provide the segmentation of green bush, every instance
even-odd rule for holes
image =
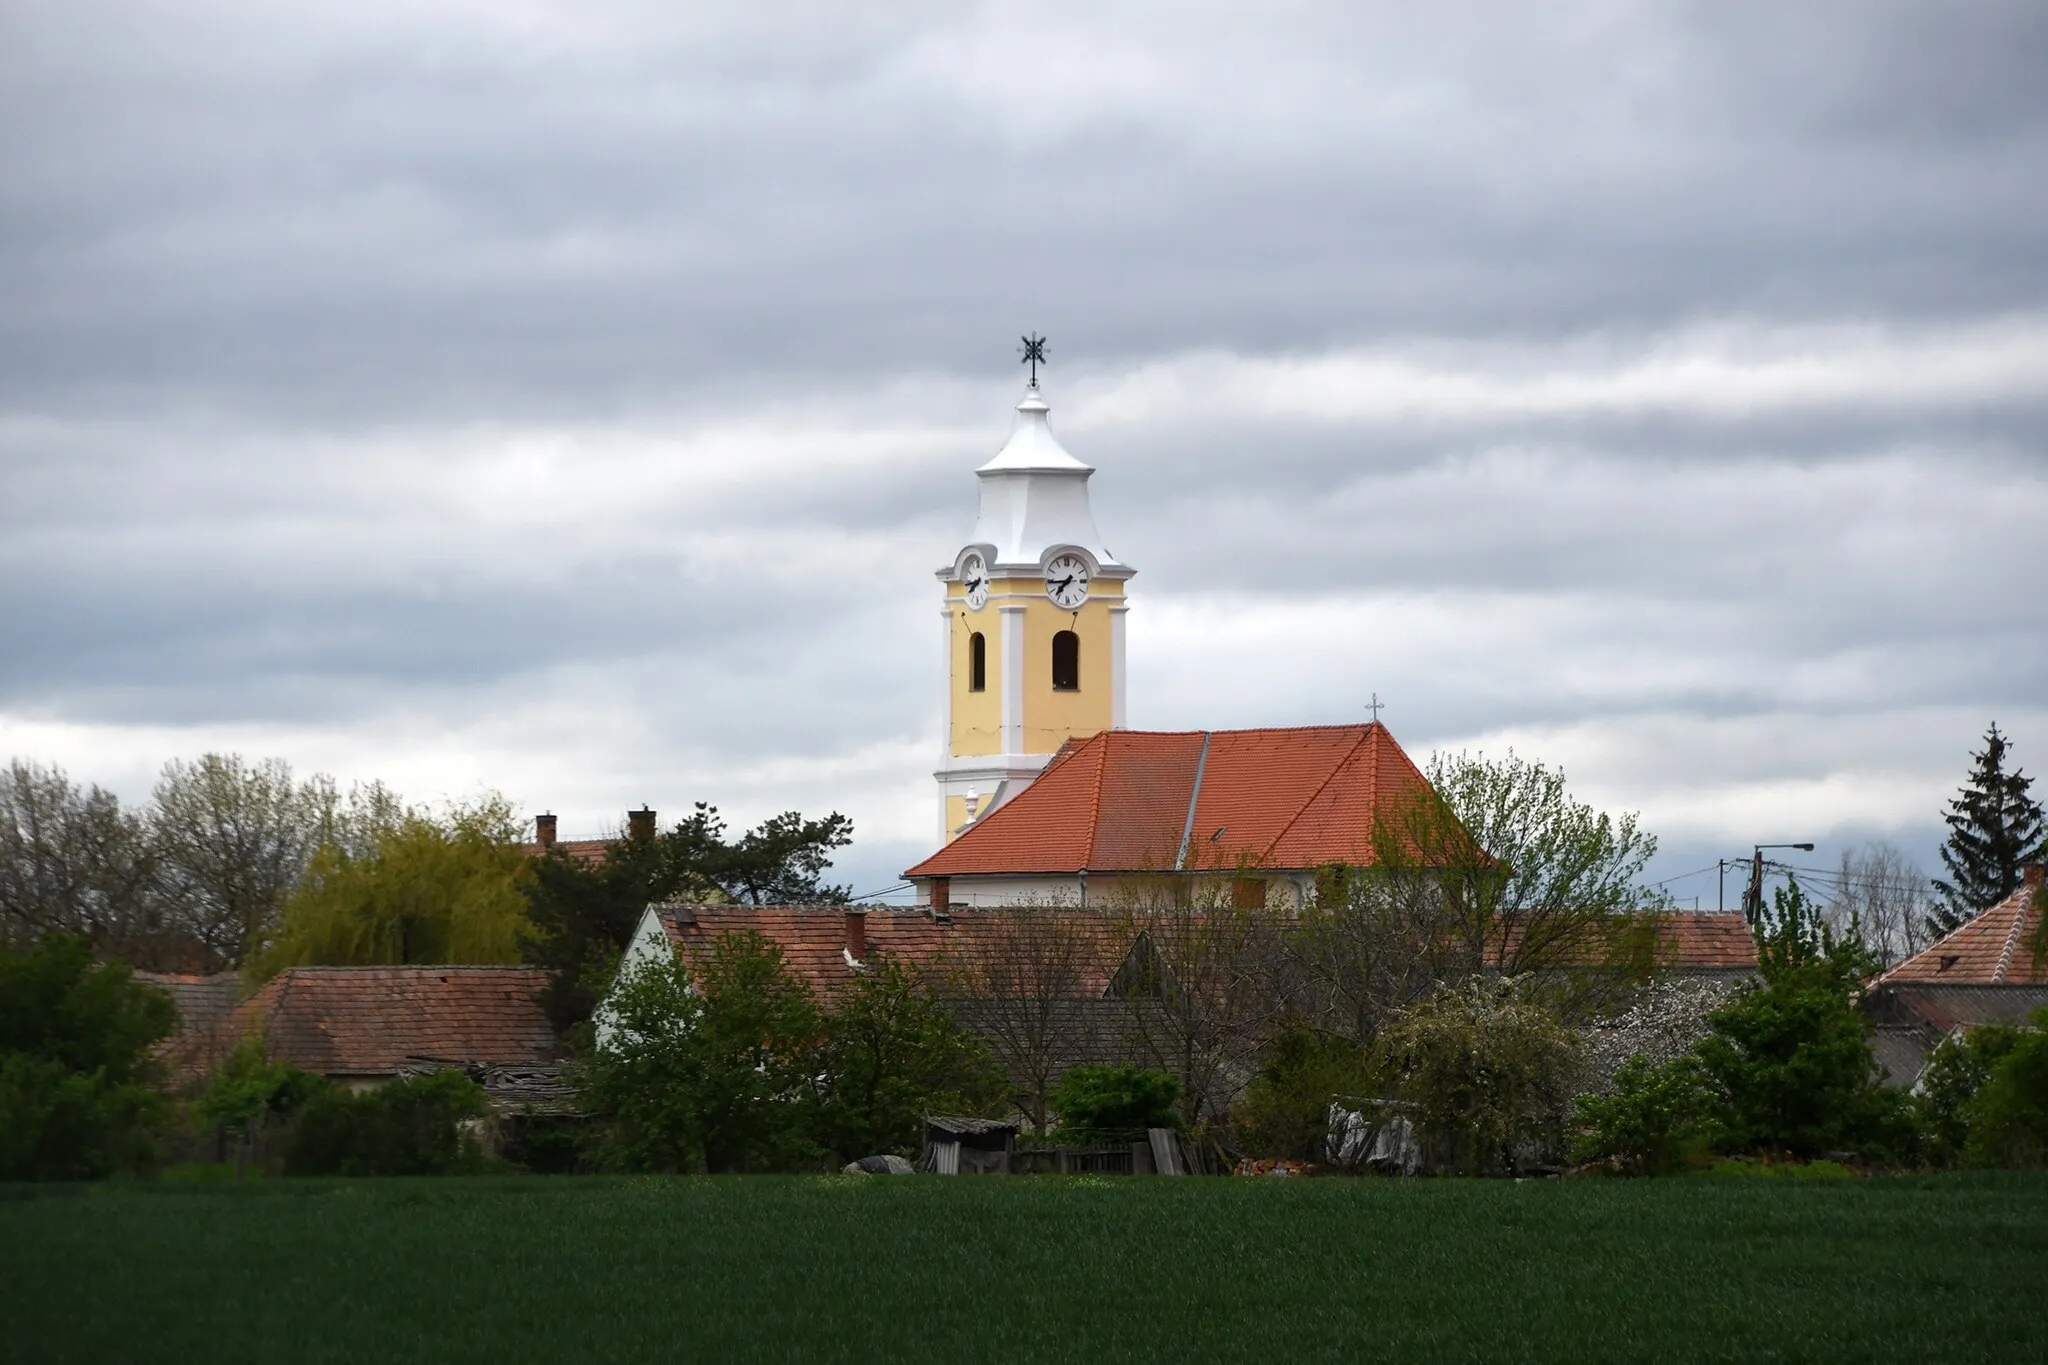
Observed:
[[[237,1145],[235,1164],[238,1170],[258,1132],[269,1122],[289,1117],[328,1087],[326,1081],[287,1064],[267,1062],[261,1039],[245,1038],[215,1072],[194,1109],[195,1116],[215,1132],[233,1139]]]
[[[1918,1116],[1925,1144],[1925,1157],[1931,1165],[1952,1166],[1962,1160],[1969,1134],[1969,1105],[1990,1078],[1994,1066],[2010,1052],[2023,1036],[2020,1028],[1992,1023],[1944,1039],[1930,1053],[1916,1088]]]
[[[1807,903],[1796,881],[1775,893],[1773,914],[1758,934],[1760,982],[1709,1016],[1713,1032],[1694,1049],[1702,1067],[1724,1098],[1722,1147],[1730,1151],[1789,1152],[1803,1159],[1838,1150],[1897,1159],[1911,1154],[1916,1136],[1909,1100],[1881,1084],[1869,1040],[1870,1022],[1856,1006],[1861,981],[1878,965],[1853,931],[1838,938]]]
[[[1988,1078],[1964,1106],[1968,1128],[1963,1158],[1971,1166],[2034,1167],[2048,1166],[2048,1010],[2035,1011],[2027,1031],[2017,1033],[2002,1056],[1991,1065]]]
[[[1266,1048],[1259,1072],[1231,1113],[1239,1144],[1248,1155],[1315,1161],[1325,1160],[1331,1102],[1338,1096],[1361,1094],[1369,1085],[1369,1071],[1363,1049],[1344,1039],[1323,1035],[1301,1024],[1291,1024],[1280,1032]]]
[[[1686,1054],[1656,1066],[1641,1057],[1630,1058],[1614,1075],[1615,1093],[1577,1098],[1574,1117],[1579,1128],[1573,1143],[1572,1156],[1578,1162],[1606,1161],[1625,1175],[1668,1175],[1698,1161],[1705,1155],[1719,1125],[1720,1099],[1696,1057]]]
[[[1129,1065],[1074,1067],[1065,1073],[1049,1095],[1062,1134],[1082,1139],[1092,1135],[1137,1135],[1150,1128],[1179,1128],[1180,1118],[1176,1106],[1180,1091],[1179,1081],[1166,1072]]]
[[[786,968],[779,946],[756,932],[720,934],[705,951],[688,961],[676,958],[630,966],[598,1014],[607,1034],[577,1075],[589,1110],[607,1117],[606,1161],[618,1169],[661,1172],[757,1172],[810,1168],[821,1164],[822,1148],[816,1134],[825,1021],[805,983]]]
[[[176,1010],[166,993],[133,979],[124,964],[95,962],[83,938],[49,934],[24,950],[0,951],[0,1179],[80,1179],[149,1168],[156,1160],[155,1134],[169,1110],[150,1086],[157,1078],[151,1052],[176,1026]]]
[[[285,1153],[284,1167],[286,1175],[437,1175],[475,1172],[487,1165],[476,1141],[462,1123],[489,1113],[483,1089],[459,1072],[448,1071],[392,1081],[359,1095],[333,1086],[314,1094],[299,1115]]]
[[[924,1115],[935,1113],[989,1117],[1001,1112],[1008,1079],[992,1061],[985,1045],[947,1012],[932,990],[897,960],[880,954],[833,1002],[826,1018],[822,1051],[819,1136],[840,1163],[882,1153],[915,1156],[922,1141]]]
[[[1474,977],[1401,1011],[1376,1042],[1374,1059],[1383,1084],[1396,1098],[1413,1105],[1419,1128],[1444,1156],[1436,1159],[1474,1173],[1518,1169],[1531,1154],[1556,1149],[1581,1069],[1578,1036],[1540,1003],[1524,995],[1516,982]]]

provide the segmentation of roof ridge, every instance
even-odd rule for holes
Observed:
[[[1377,722],[1348,722],[1316,725],[1264,726],[1178,730],[1146,730],[1127,728],[1118,728],[1104,733],[1137,736],[1169,736],[1182,737],[1207,734],[1226,735],[1351,731],[1371,729]]]
[[[2028,904],[2023,888],[2006,899],[2019,902],[2014,908],[2013,918],[1992,976],[1992,984],[2003,984],[2019,942],[2027,917]]]
[[[1082,872],[1093,865],[1099,836],[1103,789],[1109,768],[1109,749],[1114,730],[1101,731],[1083,742],[1075,752],[1079,752],[1097,739],[1101,740],[1101,751],[1090,795],[1090,805],[1088,813],[1086,843],[1081,861]]]
[[[1206,761],[1213,738],[1213,732],[1203,731],[1203,740],[1193,781],[1181,840],[1176,859],[1175,870],[1185,870],[1187,856],[1206,766]]]
[[[1352,747],[1330,770],[1312,793],[1301,804],[1269,842],[1261,856],[1270,856],[1322,794],[1353,759],[1361,748],[1369,745],[1377,722],[1367,724],[1359,738]],[[1375,765],[1367,790],[1367,810],[1375,810],[1377,794],[1377,769]],[[1331,729],[1344,727],[1321,727]]]

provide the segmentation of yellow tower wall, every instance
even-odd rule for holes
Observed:
[[[1022,607],[1022,753],[1051,754],[1070,738],[1084,737],[1112,727],[1114,720],[1114,677],[1112,608],[1124,605],[1117,580],[1099,581],[1100,594],[1092,594],[1076,613],[1058,607],[1047,598],[1042,580],[1035,577],[992,581],[988,601],[980,611],[968,609],[961,585],[949,585],[947,599],[952,621],[950,657],[951,727],[948,752],[962,758],[1003,752],[1003,607]],[[1058,691],[1053,688],[1051,665],[1053,635],[1070,628],[1080,637],[1080,688],[1075,691]],[[970,639],[977,630],[985,636],[986,686],[981,692],[971,691]]]

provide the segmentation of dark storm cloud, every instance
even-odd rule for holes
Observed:
[[[1516,735],[1592,768],[1607,795],[1700,828],[1752,803],[1837,801],[1859,782],[1891,805],[1842,805],[1844,828],[1898,825],[1991,709],[2048,723],[2048,647],[2029,585],[2048,569],[2048,204],[2048,13],[2034,5],[1167,7],[252,6],[193,3],[10,7],[0,30],[0,739],[92,756],[164,744],[304,744],[321,762],[441,770],[608,812],[621,781],[781,807],[848,804],[888,850],[918,847],[936,689],[930,577],[972,522],[972,469],[1003,439],[1016,331],[1053,334],[1055,426],[1093,464],[1103,532],[1140,575],[1132,695],[1142,724],[1344,720],[1373,685],[1411,699],[1397,729],[1414,745]]]

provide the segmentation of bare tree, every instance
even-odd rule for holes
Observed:
[[[1933,906],[1931,884],[1923,870],[1892,842],[1877,840],[1842,854],[1835,896],[1824,914],[1838,932],[1858,923],[1863,940],[1887,965],[1907,958],[1929,946],[1929,922]]]
[[[1112,922],[1117,925],[1116,940],[1129,944],[1128,955],[1111,984],[1112,992],[1126,1001],[1130,1042],[1141,1056],[1180,1080],[1182,1113],[1190,1127],[1225,1123],[1231,1106],[1255,1072],[1258,1050],[1288,1016],[1284,918],[1265,907],[1239,905],[1229,880],[1163,875],[1123,882],[1113,897]]]
[[[53,931],[82,934],[102,950],[119,953],[139,965],[156,966],[165,952],[163,906],[155,890],[153,857],[142,820],[121,809],[117,797],[96,786],[82,791],[58,767],[45,768],[16,758],[0,779],[0,939],[20,941]]]
[[[202,945],[209,968],[236,967],[268,941],[284,902],[301,877],[313,847],[332,818],[335,804],[332,783],[320,777],[302,786],[295,782],[289,765],[276,757],[251,763],[237,755],[208,754],[192,764],[174,760],[166,765],[155,788],[151,825],[161,883],[185,927]]]
[[[1068,1067],[1098,1059],[1106,1023],[1103,994],[1113,949],[1112,924],[1102,913],[1052,905],[1025,905],[967,914],[957,927],[969,929],[955,955],[940,965],[940,988],[953,999],[954,1012],[979,1035],[1011,1077],[1016,1102],[1038,1131],[1046,1130],[1049,1091]]]

